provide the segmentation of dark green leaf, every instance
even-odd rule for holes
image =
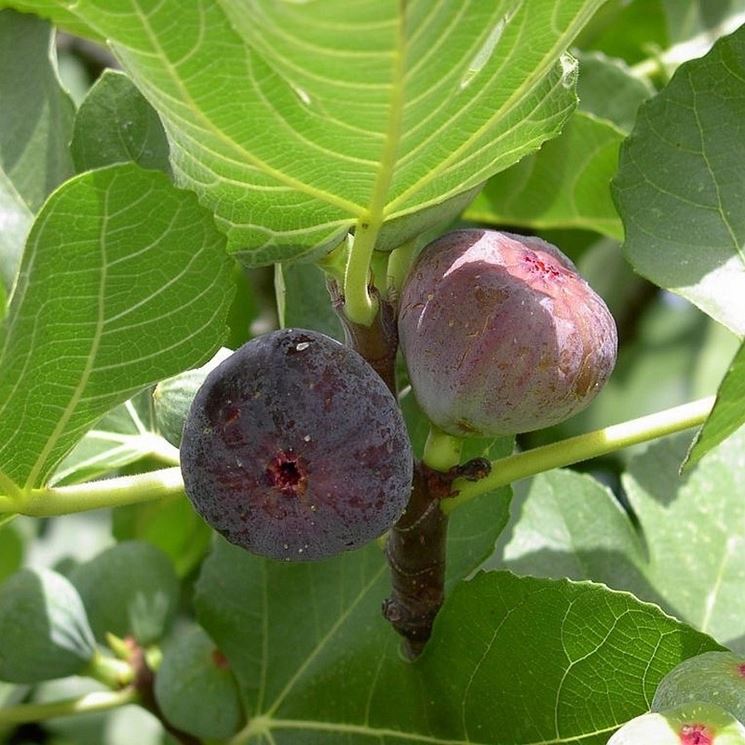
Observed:
[[[610,58],[600,53],[584,53],[579,56],[580,64],[580,71],[577,90],[579,98],[578,109],[610,121],[626,133],[632,129],[638,109],[642,102],[655,94],[652,86],[642,78],[633,75],[630,69],[622,60]]]
[[[227,660],[201,627],[191,627],[178,633],[165,648],[163,660],[157,671],[154,690],[157,701],[164,715],[173,726],[201,738],[226,739],[236,733],[245,721],[242,711],[238,687]]]
[[[745,408],[742,403],[745,399],[745,345],[741,345],[731,364],[729,369],[719,388],[716,401],[712,412],[697,436],[690,451],[686,458],[685,467],[688,468],[697,462],[707,453],[745,424]]]
[[[71,573],[70,578],[80,595],[87,611],[93,633],[99,641],[105,642],[107,631],[121,638],[131,635],[142,645],[151,644],[161,638],[174,618],[179,594],[179,583],[171,563],[162,552],[144,541],[126,541],[106,550],[91,560],[76,567]]]
[[[399,658],[396,639],[379,614],[379,604],[388,582],[376,547],[318,564],[288,565],[259,560],[220,541],[199,580],[196,602],[201,620],[232,664],[253,718],[234,744],[260,743],[264,737],[277,745],[399,742],[406,745],[503,742],[513,744],[564,741],[601,745],[621,722],[647,710],[658,680],[681,660],[718,647],[714,642],[628,595],[595,585],[515,577],[507,573],[486,573],[456,587],[436,623],[433,637],[422,658],[412,665]]]
[[[561,135],[543,146],[538,153],[525,158],[508,170],[491,178],[480,194],[465,212],[465,219],[490,224],[506,224],[534,229],[555,228],[577,228],[591,230],[620,239],[623,231],[610,194],[610,181],[616,171],[619,147],[624,135],[613,125],[582,112],[576,112],[567,122]]]
[[[82,103],[75,119],[71,149],[76,168],[80,172],[117,163],[132,161],[144,168],[159,169],[170,175],[168,142],[158,115],[126,75],[115,70],[105,70],[90,90]]]
[[[745,211],[741,209],[745,194],[745,29],[719,41],[706,57],[682,65],[664,91],[639,109],[636,126],[621,150],[619,173],[614,183],[614,192],[626,233],[624,250],[637,271],[657,284],[685,296],[712,317],[742,336],[745,332],[745,252]]]
[[[318,331],[340,341],[344,341],[344,333],[340,322],[333,308],[327,287],[325,273],[314,264],[278,264],[275,268],[275,280],[281,326],[289,328],[305,328]]]
[[[38,486],[44,484],[56,466],[99,417],[146,386],[204,360],[220,343],[231,293],[226,286],[230,269],[222,235],[216,231],[211,216],[190,193],[175,189],[163,174],[128,164],[86,173],[67,182],[46,204],[33,227],[24,256],[19,279],[4,326],[0,328],[0,403],[0,456],[6,476],[21,485]]]
[[[52,571],[24,569],[8,578],[0,587],[0,679],[13,682],[26,683],[79,674],[94,656],[95,644],[82,602],[75,588],[65,577]]]
[[[502,556],[507,567],[523,573],[596,579],[655,603],[734,649],[745,650],[745,599],[741,591],[745,576],[745,503],[741,497],[745,489],[745,431],[710,452],[685,478],[677,473],[691,435],[684,435],[655,443],[643,454],[633,458],[623,484],[642,531],[638,533],[612,494],[592,479],[569,472],[554,471],[534,480]]]

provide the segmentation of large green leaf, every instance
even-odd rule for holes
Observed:
[[[730,367],[719,388],[716,401],[712,412],[697,436],[686,460],[686,466],[693,465],[708,452],[745,424],[745,407],[743,403],[745,399],[745,344],[742,344],[733,360]]]
[[[499,550],[504,562],[492,561],[522,573],[600,580],[618,589],[626,589],[647,600],[654,601],[678,617],[736,649],[745,649],[745,597],[741,591],[745,577],[745,472],[743,464],[745,430],[703,458],[687,478],[677,472],[691,436],[685,435],[656,443],[643,454],[634,458],[623,483],[640,526],[639,533],[612,494],[593,479],[570,472],[555,471],[535,479],[524,502],[508,543]]]
[[[317,256],[336,244],[354,225],[388,249],[461,209],[471,190],[556,134],[574,104],[575,62],[562,54],[602,0],[501,0],[491,3],[471,0],[455,3],[331,0],[321,3],[278,3],[271,0],[216,0],[145,2],[127,0],[84,0],[68,6],[79,18],[109,40],[115,53],[164,121],[172,145],[171,158],[178,181],[197,191],[203,202],[214,209],[229,237],[230,250],[240,252],[247,263],[264,263],[306,255]]]
[[[623,237],[623,230],[610,195],[610,182],[616,171],[619,147],[624,137],[623,133],[612,124],[582,112],[574,112],[560,136],[544,145],[540,152],[524,159],[508,170],[493,177],[465,213],[467,219],[479,222],[509,224],[537,229],[554,228],[574,228],[590,230],[619,239]]]
[[[321,564],[289,565],[259,560],[221,541],[204,566],[197,588],[196,601],[201,622],[231,662],[252,719],[234,744],[270,742],[280,745],[387,743],[446,745],[500,742],[515,744],[545,742],[605,743],[611,731],[628,719],[647,710],[657,683],[680,660],[717,647],[713,641],[627,595],[594,585],[516,577],[507,573],[483,573],[455,588],[435,624],[434,636],[424,654],[414,665],[399,658],[396,637],[380,616],[380,602],[386,590],[386,572],[376,546]]]
[[[46,203],[29,235],[18,281],[4,325],[0,329],[0,458],[5,476],[26,487],[43,485],[58,463],[98,418],[145,386],[204,360],[221,343],[230,292],[226,292],[230,263],[224,252],[224,239],[215,228],[210,214],[198,205],[193,194],[175,189],[165,175],[128,164],[86,173],[67,182]]]
[[[614,192],[626,233],[625,252],[637,271],[659,285],[684,295],[708,314],[742,336],[745,332],[745,212],[741,209],[745,194],[745,28],[718,42],[705,57],[682,65],[663,92],[640,108],[635,129],[622,148]]]
[[[69,147],[74,111],[73,103],[61,86],[57,73],[52,31],[48,24],[36,18],[7,9],[0,11],[0,281],[9,289],[13,282],[32,217],[49,193],[73,172]]]

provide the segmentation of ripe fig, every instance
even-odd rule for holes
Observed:
[[[606,382],[615,364],[617,337],[615,324],[604,302],[580,276],[571,261],[552,245],[538,238],[486,230],[461,230],[444,235],[425,248],[412,269],[402,291],[399,313],[400,340],[415,397],[431,421],[447,432],[460,437],[509,435],[543,428],[563,421],[586,407]]]
[[[708,702],[722,706],[738,718],[741,723],[745,724],[745,659],[729,651],[703,653],[685,660],[670,671],[658,685],[651,707],[652,711],[659,711],[692,701]]]
[[[745,727],[731,714],[720,706],[698,702],[683,705],[661,713],[646,713],[629,721],[613,734],[606,745],[745,745]]]
[[[209,374],[193,401],[184,427],[181,449],[181,464],[186,491],[199,514],[228,540],[255,553],[275,559],[294,560],[319,559],[361,546],[385,532],[401,515],[408,501],[413,475],[413,457],[403,419],[394,397],[368,363],[358,353],[322,334],[308,330],[284,329],[256,338],[241,347]]]

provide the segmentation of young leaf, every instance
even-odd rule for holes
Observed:
[[[78,172],[122,162],[134,161],[144,168],[157,169],[169,174],[170,168],[168,157],[169,147],[165,133],[157,114],[125,74],[110,69],[105,71],[91,88],[79,109],[75,120],[71,146],[72,155]]]
[[[166,645],[162,662],[158,669],[154,689],[156,699],[168,721],[177,728],[201,738],[227,739],[237,732],[244,721],[238,688],[228,662],[201,627],[193,626],[180,632]]]
[[[597,585],[516,577],[507,573],[482,573],[455,588],[438,618],[430,644],[416,663],[407,663],[397,654],[398,641],[379,614],[379,603],[385,588],[385,574],[373,547],[328,562],[290,566],[260,560],[220,541],[205,565],[197,587],[196,603],[203,623],[238,675],[251,718],[234,745],[254,745],[267,740],[356,745],[385,741],[439,745],[497,742],[521,744],[567,740],[602,745],[617,725],[647,709],[660,678],[683,659],[718,647],[712,640],[629,596]]]
[[[255,2],[249,14],[239,0],[167,1],[145,9],[131,0],[94,0],[69,7],[106,39],[137,85],[160,114],[170,138],[172,164],[178,181],[198,191],[203,202],[215,210],[234,250],[250,265],[303,256],[318,256],[337,244],[353,225],[377,235],[379,247],[391,248],[425,229],[420,214],[429,209],[425,223],[433,224],[462,206],[463,196],[555,135],[574,105],[574,61],[562,54],[602,0],[560,0],[550,3],[497,2],[429,3],[349,3],[345,0],[310,3]]]
[[[684,467],[688,468],[696,463],[707,453],[745,424],[745,410],[742,403],[745,398],[745,344],[743,344],[736,354],[726,375],[720,385],[712,412],[702,428],[697,435],[684,463]]]
[[[70,579],[77,589],[88,613],[92,630],[98,641],[105,642],[107,632],[122,638],[131,634],[141,645],[151,644],[162,637],[175,616],[179,592],[179,582],[171,563],[165,555],[153,546],[142,541],[126,541],[102,552],[89,561],[79,565],[71,572]]]
[[[6,476],[22,486],[35,487],[45,483],[57,465],[98,418],[145,386],[201,362],[219,345],[230,296],[226,289],[230,263],[224,252],[224,238],[215,228],[210,213],[198,205],[194,195],[174,188],[163,174],[127,164],[90,172],[70,180],[49,199],[31,230],[9,312],[0,331],[0,459]]]
[[[465,219],[492,224],[510,224],[534,229],[561,228],[587,229],[619,239],[623,236],[623,230],[611,199],[609,183],[617,168],[618,150],[624,136],[614,125],[582,112],[575,112],[569,119],[560,136],[545,144],[539,152],[524,159],[510,169],[491,178],[481,193],[465,212]]]
[[[745,334],[745,214],[741,208],[745,190],[745,141],[742,122],[745,116],[745,93],[741,82],[745,71],[745,28],[717,42],[706,57],[683,64],[663,92],[640,108],[633,133],[621,149],[619,172],[614,184],[614,193],[626,234],[624,251],[637,271],[657,284],[682,295],[739,335]]]

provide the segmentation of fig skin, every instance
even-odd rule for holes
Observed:
[[[282,560],[310,560],[324,558],[359,547],[385,533],[402,514],[409,498],[413,475],[413,457],[405,425],[395,398],[367,362],[355,351],[322,334],[308,330],[284,329],[251,340],[212,371],[196,394],[185,423],[181,445],[181,466],[187,494],[202,517],[229,541],[259,555]]]
[[[617,348],[616,325],[604,302],[579,275],[572,262],[555,247],[539,238],[487,230],[460,230],[446,234],[427,246],[417,259],[402,290],[399,312],[399,337],[414,394],[430,420],[447,433],[460,437],[512,435],[552,426],[585,409],[606,382],[614,367]]]
[[[660,713],[652,712],[641,715],[629,721],[616,731],[606,745],[745,745],[745,727],[730,713],[721,707],[714,704],[698,702],[692,702]]]

